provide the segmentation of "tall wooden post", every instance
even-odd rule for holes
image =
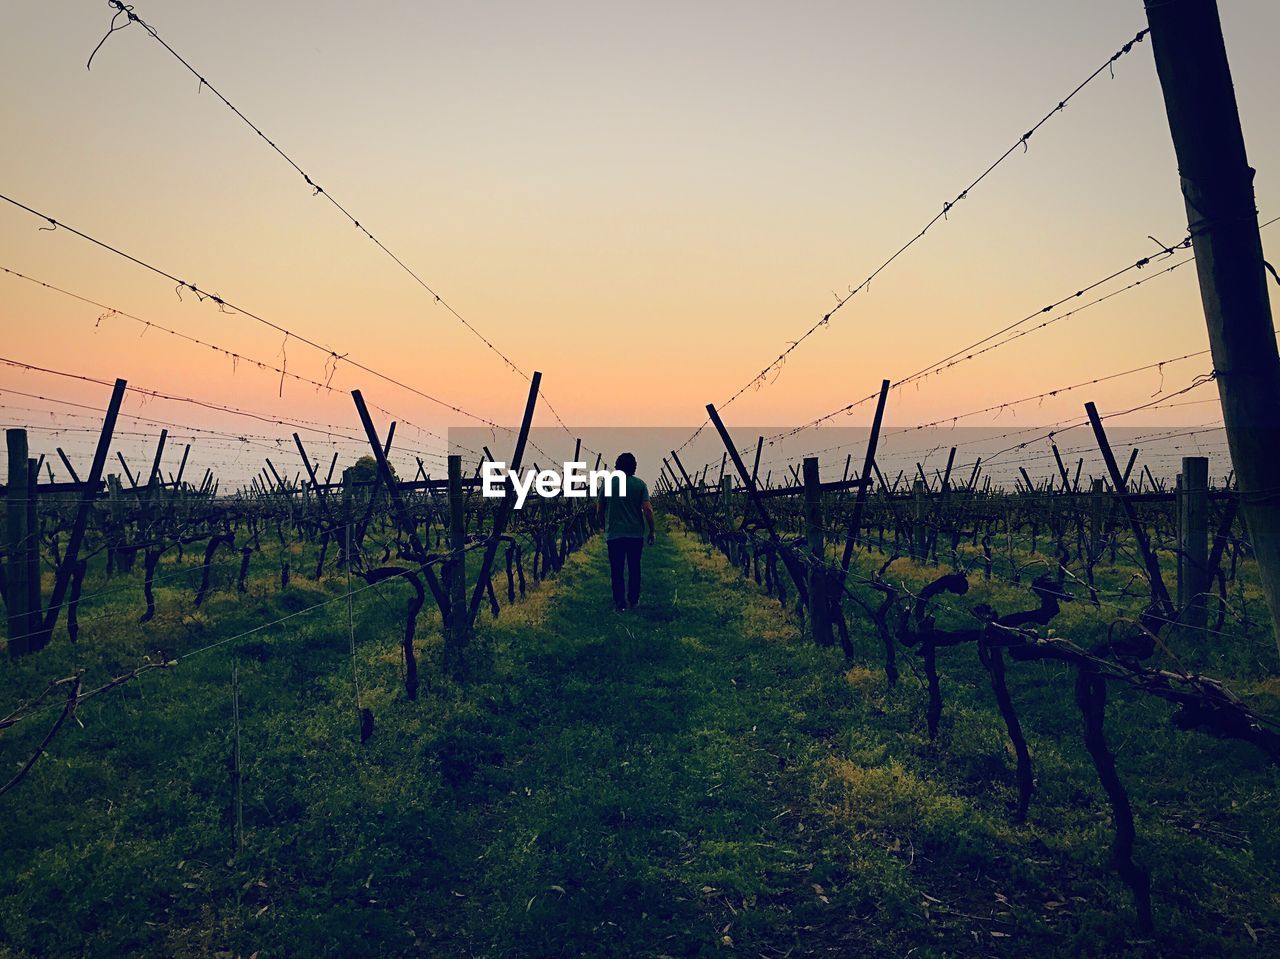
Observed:
[[[871,491],[870,476],[873,470],[878,471],[875,460],[886,400],[890,387],[890,381],[886,379],[882,383],[865,453],[864,462],[860,477],[862,483],[857,492],[842,557],[840,582],[841,596],[845,579],[852,560],[854,546],[860,535],[861,522],[867,499]],[[884,486],[882,476],[880,485]]]
[[[1164,583],[1158,558],[1141,523],[1131,500],[1095,405],[1092,401],[1085,403],[1086,412],[1117,495],[1125,512],[1131,528],[1135,543],[1145,565],[1153,599],[1163,616],[1171,622],[1176,616],[1176,609]]]
[[[928,533],[925,527],[924,519],[926,510],[925,501],[925,483],[923,479],[915,479],[913,485],[913,514],[914,520],[912,542],[912,557],[919,562],[924,562],[927,556],[928,540]]]
[[[162,429],[158,442],[151,470],[146,485],[150,487],[163,482],[163,477],[161,473],[161,463],[167,438],[167,429]]]
[[[8,462],[8,478],[6,502],[6,601],[8,628],[8,649],[12,656],[22,655],[29,651],[34,628],[29,607],[29,584],[30,566],[27,560],[30,537],[28,526],[27,500],[33,493],[29,489],[28,448],[26,429],[13,428],[6,430]]]
[[[125,516],[120,480],[118,474],[110,474],[107,478],[107,489],[109,517],[109,542],[107,552],[106,574],[110,577],[115,571],[118,558],[117,545],[123,543],[125,538],[124,526]]]
[[[720,490],[720,504],[722,520],[726,533],[733,530],[735,516],[733,498],[733,481],[731,476],[722,475],[719,482]],[[736,540],[728,537],[727,542],[728,558],[736,566],[738,557]]]
[[[1091,513],[1090,518],[1089,553],[1096,558],[1101,555],[1101,546],[1105,537],[1105,502],[1104,481],[1100,478],[1092,479],[1090,498]]]
[[[773,547],[778,553],[793,582],[801,602],[807,604],[808,589],[805,576],[789,547],[782,542],[763,502],[756,484],[747,469],[718,413],[713,404],[708,404],[706,408],[710,419],[714,425],[742,482],[748,500],[754,508]],[[673,451],[678,467],[680,462]]]
[[[1183,473],[1179,473],[1175,478],[1174,494],[1175,498],[1175,538],[1180,549],[1183,542],[1183,522],[1184,518],[1183,501],[1183,489],[1184,477]],[[1178,585],[1178,601],[1181,606],[1182,586]],[[1182,574],[1182,565],[1178,563],[1178,574],[1180,579]]]
[[[1179,537],[1177,596],[1181,622],[1189,626],[1204,627],[1206,620],[1205,592],[1208,586],[1207,579],[1209,521],[1208,512],[1208,457],[1184,457],[1182,461],[1181,485],[1178,499]]]
[[[118,416],[127,386],[126,380],[117,378],[115,382],[100,432],[94,455],[60,565],[57,570],[48,609],[43,614],[38,642],[35,648],[41,648],[50,641],[75,569],[78,563],[79,551],[85,537],[94,501],[100,493],[103,473]],[[34,615],[40,622],[41,612],[38,607]]]
[[[687,488],[691,490],[694,488],[695,484],[685,469],[675,450],[672,450],[670,455],[678,468]]]
[[[1132,471],[1139,454],[1139,448],[1135,447],[1131,452],[1130,456],[1125,469],[1122,474],[1123,482],[1127,485]]]
[[[449,546],[453,554],[450,566],[448,581],[451,614],[446,633],[445,668],[451,675],[460,676],[463,668],[468,635],[465,559],[464,547],[466,542],[465,517],[465,499],[462,483],[462,460],[460,455],[453,454],[447,457],[448,471],[448,502],[450,522]]]
[[[175,490],[181,488],[182,481],[190,450],[190,444],[186,444],[182,455],[176,477],[173,482]]]
[[[41,585],[40,550],[40,529],[37,502],[38,492],[39,460],[27,458],[27,494],[24,506],[26,513],[26,544],[25,561],[27,565],[27,606],[31,631],[41,631],[43,614],[43,601]],[[42,637],[38,635],[29,639],[31,650],[36,651],[44,645]]]
[[[341,477],[341,517],[343,532],[340,540],[341,546],[341,567],[349,570],[352,562],[351,552],[352,530],[354,522],[355,508],[354,500],[355,476],[354,467],[348,467],[343,470]]]
[[[492,528],[481,562],[478,577],[465,613],[469,629],[478,613],[499,544],[514,506],[515,497],[513,485],[508,477],[506,494],[495,510]],[[522,420],[509,468],[513,472],[519,473],[537,401],[542,372],[534,371],[530,380],[530,387]]]
[[[64,467],[68,472],[73,483],[80,483],[79,477],[70,461],[60,446],[56,451]]]
[[[1274,624],[1280,623],[1280,496],[1273,467],[1275,450],[1280,446],[1280,362],[1270,308],[1253,186],[1254,169],[1249,168],[1216,0],[1147,0],[1146,9],[1154,54],[1179,169],[1229,448],[1239,487],[1241,506],[1258,563],[1260,578]]]
[[[818,457],[804,457],[803,465],[804,506],[807,544],[813,558],[808,572],[808,617],[812,639],[818,646],[830,646],[833,642],[830,608],[827,599],[824,531],[823,527],[819,462]]]

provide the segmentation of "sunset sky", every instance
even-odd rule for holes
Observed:
[[[525,370],[542,370],[546,396],[569,425],[698,425],[706,402],[724,402],[905,241],[1066,94],[1146,24],[1140,0],[766,3],[493,3],[137,0],[135,11],[457,311]],[[528,385],[366,238],[136,24],[111,35],[85,70],[112,12],[101,0],[47,0],[8,9],[0,39],[0,192],[448,403],[505,424],[518,421]],[[792,354],[769,385],[746,393],[725,412],[730,424],[797,425],[869,393],[1136,260],[1184,237],[1186,218],[1149,42],[1142,44],[1086,89],[936,227]],[[436,431],[476,422],[340,363],[327,393],[151,329],[0,272],[3,357],[279,416],[358,429],[349,388],[405,419]],[[886,421],[905,427],[1208,348],[1191,265],[976,360],[891,394]],[[316,381],[328,379],[325,354],[174,289],[174,284],[0,202],[0,265]],[[1263,221],[1280,215],[1279,3],[1219,0]],[[1210,366],[1202,357],[1019,408],[1018,424],[1048,423],[1078,415],[1085,399],[1116,411],[1184,387]],[[198,407],[132,397],[129,412],[185,425],[279,437],[290,430]],[[0,388],[103,407],[106,387],[0,367]],[[1124,425],[1202,424],[1217,416],[1213,403],[1145,411]],[[7,423],[50,423],[57,403],[2,392]],[[61,442],[87,458],[87,432]],[[1280,223],[1263,232],[1267,247],[1280,250]],[[865,425],[870,404],[835,425]],[[207,460],[232,452],[208,440]],[[235,455],[260,466],[255,446]],[[1214,399],[1211,385],[1185,399]]]

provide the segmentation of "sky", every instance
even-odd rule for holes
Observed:
[[[376,3],[138,0],[133,9],[487,340],[525,371],[542,371],[544,397],[571,426],[697,426],[708,402],[722,404],[907,240],[1056,103],[1146,24],[1140,0],[754,3]],[[0,325],[6,358],[317,425],[306,436],[325,449],[334,431],[360,432],[348,389],[362,389],[382,429],[394,415],[405,451],[456,424],[518,423],[528,383],[383,253],[137,25],[112,33],[85,69],[112,16],[101,0],[50,0],[8,8],[0,41],[0,192],[419,391],[400,388],[241,315],[175,292],[174,283],[0,202],[0,265],[238,354],[239,360],[0,272]],[[1150,44],[1141,44],[1091,85],[771,375],[724,409],[729,424],[789,427],[837,409],[1133,262],[1183,238],[1187,224]],[[1193,269],[1188,266],[958,367],[892,392],[885,421],[900,426],[931,422],[1208,348]],[[1273,92],[1280,87],[1280,5],[1262,0],[1219,0],[1262,219],[1280,216],[1280,134]],[[87,461],[106,386],[5,367],[0,374],[5,421],[66,430],[39,440]],[[968,425],[1051,423],[1079,415],[1086,398],[1113,412],[1185,387],[1210,365],[1201,357],[963,421]],[[208,461],[256,470],[263,450],[292,429],[207,408],[130,394],[131,415],[246,436],[249,443],[205,433],[195,444]],[[1212,385],[1184,397],[1209,402],[1134,413],[1126,426],[1201,425],[1218,417]],[[331,392],[253,366],[248,357],[330,385]],[[872,410],[866,403],[835,425],[865,426]],[[140,443],[160,427],[128,420]],[[536,423],[557,423],[544,405]]]

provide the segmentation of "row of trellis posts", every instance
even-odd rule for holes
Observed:
[[[716,496],[723,524],[734,524],[739,508],[734,496],[742,491],[776,550],[782,544],[765,502],[771,498],[803,496],[806,549],[817,561],[806,569],[787,561],[788,549],[778,551],[806,608],[808,629],[815,640],[827,646],[831,641],[830,588],[818,568],[826,562],[823,494],[857,490],[840,568],[841,589],[856,545],[862,537],[861,522],[877,476],[883,484],[878,496],[908,501],[914,520],[907,554],[920,562],[928,558],[929,524],[924,519],[934,505],[932,501],[974,492],[979,470],[975,469],[967,485],[951,483],[954,447],[936,490],[930,485],[921,467],[909,493],[899,494],[884,481],[875,460],[889,381],[885,380],[882,387],[861,474],[849,479],[847,462],[844,480],[822,483],[818,457],[803,457],[801,471],[792,470],[793,485],[763,487],[757,477],[763,437],[757,442],[754,466],[749,473],[713,405],[707,409],[726,446],[718,483],[705,483],[706,470],[696,479],[688,474],[675,450],[664,461],[658,484],[661,491],[700,501]],[[1131,493],[1128,478],[1140,450],[1133,450],[1126,470],[1120,472],[1093,404],[1086,404],[1095,434],[1112,479],[1112,489],[1102,478],[1093,478],[1088,492],[1079,492],[1079,476],[1073,484],[1055,445],[1054,451],[1063,484],[1061,491],[1055,491],[1056,481],[1036,485],[1023,468],[1021,490],[1030,496],[1052,491],[1054,498],[1087,498],[1095,541],[1102,542],[1101,531],[1119,505],[1128,520],[1151,585],[1153,601],[1165,616],[1191,628],[1204,628],[1210,568],[1210,498],[1236,501],[1234,490],[1210,490],[1207,456],[1184,456],[1173,492],[1152,480],[1153,492]],[[1176,596],[1169,597],[1156,553],[1134,511],[1135,503],[1176,502]],[[725,471],[730,458],[739,476],[739,484]],[[1228,507],[1228,523],[1236,511]]]
[[[56,450],[72,482],[58,482],[38,483],[43,460],[30,457],[26,429],[7,429],[8,481],[0,490],[5,499],[4,561],[0,566],[0,591],[5,601],[9,653],[16,656],[39,650],[48,644],[71,589],[72,611],[86,567],[80,553],[96,501],[105,495],[111,513],[120,513],[125,497],[146,497],[157,503],[164,490],[188,490],[209,498],[217,495],[217,482],[209,470],[199,487],[182,486],[190,446],[185,449],[177,473],[165,481],[160,467],[168,431],[161,432],[147,481],[141,484],[121,454],[117,453],[128,487],[115,475],[102,477],[127,385],[124,380],[116,380],[89,472],[82,481],[63,450]],[[463,478],[461,457],[448,455],[448,479],[404,482],[396,477],[387,461],[396,424],[391,423],[384,441],[380,438],[359,389],[352,394],[378,470],[372,484],[357,484],[353,469],[344,470],[341,484],[331,484],[334,462],[323,484],[297,433],[293,438],[308,474],[308,483],[286,482],[269,458],[261,474],[250,481],[249,494],[256,498],[312,493],[331,532],[344,525],[348,535],[338,537],[344,563],[349,561],[353,503],[358,485],[370,485],[370,504],[384,493],[390,502],[396,530],[405,540],[404,555],[419,566],[396,571],[411,578],[419,570],[427,575],[445,621],[445,666],[458,670],[488,586],[494,558],[515,506],[509,479],[507,495],[496,505],[479,572],[469,597],[463,566],[468,545],[464,491],[478,485],[478,478]],[[46,605],[41,586],[40,500],[46,496],[74,503],[74,517],[66,545],[56,563],[53,589]],[[429,553],[421,540],[404,494],[421,490],[448,493],[448,551],[444,554]],[[533,418],[541,375],[534,373],[511,463],[511,470],[519,472]],[[442,589],[431,567],[452,562],[459,569],[448,572]],[[331,513],[328,497],[336,486],[341,490],[342,506]]]

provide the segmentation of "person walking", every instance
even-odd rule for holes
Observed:
[[[616,457],[615,468],[625,474],[625,483],[613,479],[607,493],[597,501],[598,518],[603,524],[609,559],[614,608],[617,613],[638,606],[641,586],[641,558],[647,527],[647,543],[652,546],[655,541],[655,520],[647,484],[636,475],[637,461],[633,453],[627,452]]]

